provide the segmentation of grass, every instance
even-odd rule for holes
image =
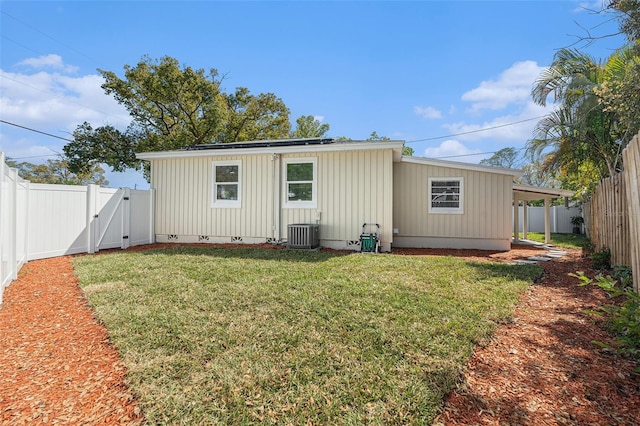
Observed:
[[[585,246],[589,241],[586,235],[582,234],[564,233],[551,233],[550,235],[552,244],[563,247],[579,249]],[[529,232],[527,234],[527,239],[533,241],[543,243],[545,242],[545,233]],[[522,237],[523,233],[519,233],[521,239]]]
[[[74,258],[75,269],[96,316],[105,324],[128,369],[128,380],[149,423],[194,424],[429,424],[438,412],[444,395],[455,386],[476,344],[486,340],[512,312],[519,295],[542,272],[538,266],[470,262],[460,258],[371,255],[277,250],[176,247],[157,251],[116,253]]]

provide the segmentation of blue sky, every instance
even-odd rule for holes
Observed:
[[[109,124],[125,128],[129,119],[126,111],[102,91],[98,68],[122,74],[124,64],[135,65],[145,54],[155,59],[167,55],[192,68],[216,69],[225,76],[223,87],[230,92],[240,85],[255,94],[272,91],[291,109],[291,121],[302,115],[312,115],[330,125],[329,136],[365,139],[372,133],[404,141],[415,150],[415,155],[476,163],[504,147],[522,148],[531,136],[537,118],[550,110],[534,105],[530,99],[531,86],[541,71],[550,64],[557,49],[573,45],[587,29],[598,35],[617,33],[617,22],[589,11],[601,9],[603,1],[507,1],[333,2],[103,1],[0,1],[0,119],[65,138],[84,120],[95,126]],[[0,148],[8,156],[21,161],[41,162],[61,152],[65,141],[1,123]],[[603,59],[625,42],[621,37],[609,37],[598,41],[582,51]],[[111,186],[149,187],[138,172],[121,174],[107,173]]]

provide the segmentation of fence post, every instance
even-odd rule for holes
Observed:
[[[121,249],[127,249],[130,245],[131,234],[130,229],[130,221],[131,215],[130,211],[131,207],[131,197],[130,188],[126,187],[128,188],[123,188],[122,209],[122,219],[121,242]]]
[[[87,252],[91,254],[95,252],[96,229],[97,215],[96,203],[97,191],[98,186],[91,184],[86,186],[87,192],[86,228],[87,246]]]
[[[17,208],[18,210],[17,201],[18,175],[17,170],[9,168],[9,173],[12,179],[12,184],[10,188],[12,204],[10,207],[10,219],[11,226],[10,245],[10,249],[8,258],[11,270],[11,274],[12,280],[17,279],[17,274],[18,270],[17,265]]]
[[[0,305],[2,302],[4,287],[4,283],[5,271],[3,271],[3,260],[5,255],[4,250],[4,237],[3,235],[5,216],[4,212],[6,208],[5,184],[5,156],[4,152],[0,151]]]

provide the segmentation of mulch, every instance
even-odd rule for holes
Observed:
[[[608,302],[605,294],[595,287],[578,287],[576,279],[566,275],[579,269],[592,274],[589,261],[582,259],[578,250],[569,250],[567,257],[540,264],[545,270],[544,277],[523,295],[510,323],[499,326],[494,338],[475,351],[459,387],[448,395],[445,405],[435,424],[444,425],[640,425],[640,375],[633,372],[636,364],[591,343],[611,340],[602,322],[582,312]],[[0,417],[1,424],[142,424],[144,420],[134,396],[125,383],[126,370],[104,329],[94,317],[79,287],[68,256],[29,262],[21,271],[18,279],[6,289],[0,312]],[[469,250],[395,249],[399,255],[458,256],[483,261],[506,261],[541,254],[541,250],[528,246],[515,246],[509,253]],[[133,248],[141,251],[160,245]]]
[[[143,418],[131,392],[124,383],[126,370],[115,348],[110,344],[105,328],[96,321],[78,285],[68,256],[29,262],[21,269],[18,279],[5,290],[0,316],[0,422],[9,425],[44,424],[101,424],[108,425],[141,423]]]

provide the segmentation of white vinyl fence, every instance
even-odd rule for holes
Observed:
[[[0,304],[4,288],[14,280],[23,264],[30,260],[80,253],[91,253],[110,248],[122,248],[154,242],[153,217],[153,190],[110,189],[92,185],[84,186],[33,184],[18,177],[16,170],[9,168],[4,162],[4,154],[0,152]]]
[[[582,210],[578,207],[554,206],[550,208],[550,233],[573,233],[573,226],[570,221],[572,216],[582,216]],[[528,210],[528,227],[527,232],[538,232],[545,233],[544,220],[544,207],[527,206]],[[519,215],[519,229],[523,230],[523,206],[520,206]]]

